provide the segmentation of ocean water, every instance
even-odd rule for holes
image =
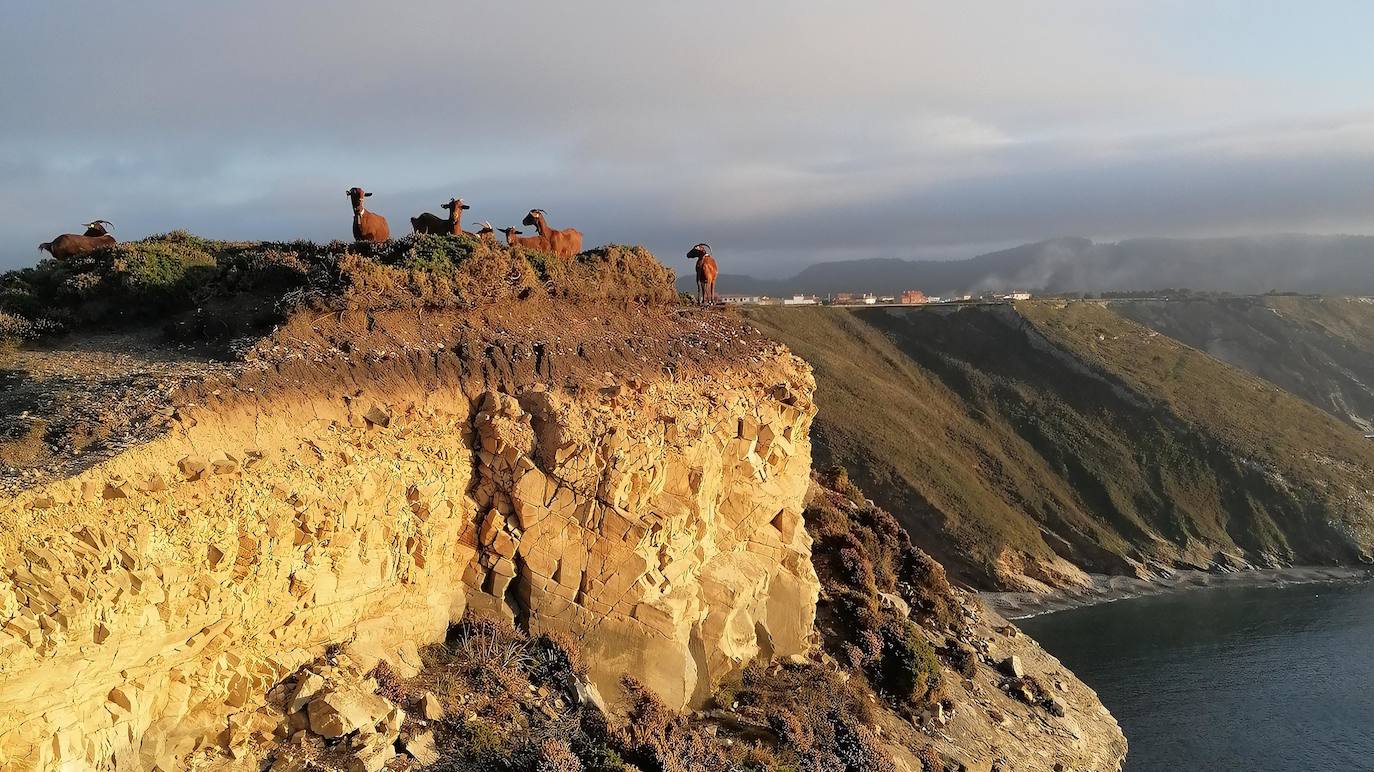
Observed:
[[[1126,772],[1177,771],[1291,772],[1313,770],[1374,770],[1374,583],[1301,584],[1282,588],[1216,588],[1127,600],[1022,619],[1016,622],[1095,690],[1120,723],[1130,744]]]

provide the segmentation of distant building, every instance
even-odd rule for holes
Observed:
[[[908,290],[901,293],[900,298],[901,303],[907,305],[921,304],[931,302],[931,299],[927,297],[925,293],[919,290]]]
[[[820,302],[818,297],[806,295],[798,294],[788,298],[783,299],[782,304],[787,306],[808,305],[815,305]]]
[[[1013,291],[1005,296],[1006,299],[1016,301],[1028,300],[1032,297],[1031,293],[1023,291]]]
[[[719,296],[723,302],[730,305],[759,305],[763,304],[768,300],[767,296],[757,295],[742,295],[728,294]]]
[[[855,304],[861,302],[861,298],[858,293],[850,292],[835,292],[830,297],[830,303],[836,305]]]
[[[861,297],[861,302],[866,305],[874,305],[878,302],[878,298],[871,294],[866,294]]]

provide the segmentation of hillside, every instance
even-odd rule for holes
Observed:
[[[1366,433],[1374,433],[1374,302],[1359,298],[1270,296],[1242,298],[1184,299],[1169,302],[1140,300],[1112,301],[1111,310],[1269,381],[1304,399]]]
[[[815,383],[808,365],[731,313],[679,304],[670,272],[641,247],[603,247],[566,260],[461,238],[408,238],[378,246],[214,242],[172,233],[61,265],[52,261],[0,279],[0,307],[9,318],[0,483],[0,767],[29,769],[402,770],[442,768],[598,770],[931,769],[1048,763],[1070,768],[1117,769],[1126,745],[1098,698],[1034,643],[945,580],[943,570],[836,472],[817,485],[810,462]]]
[[[1275,290],[1325,294],[1374,294],[1374,238],[1361,236],[1276,235],[1259,237],[1196,239],[1141,238],[1114,242],[1096,242],[1083,238],[1061,238],[1027,244],[962,260],[908,260],[885,258],[817,263],[790,277],[775,280],[725,274],[718,280],[719,292],[780,296],[796,292],[863,291],[888,294],[916,288],[933,295],[1018,289],[1042,293],[1093,293],[1184,288],[1202,291],[1253,294]]]
[[[1366,559],[1374,542],[1374,502],[1366,482],[1374,468],[1374,447],[1348,427],[1286,392],[1091,303],[1032,302],[1004,308],[930,309],[749,309],[748,317],[811,362],[817,373],[816,453],[820,463],[842,463],[915,534],[917,542],[970,582],[991,587],[1030,589],[1083,582],[1083,572],[1147,574],[1161,567],[1346,562]]]

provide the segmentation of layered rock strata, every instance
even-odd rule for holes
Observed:
[[[700,702],[727,675],[759,655],[788,655],[809,647],[818,588],[800,515],[809,472],[813,382],[806,364],[727,320],[650,310],[655,323],[564,309],[569,321],[550,336],[472,315],[415,322],[381,313],[335,329],[283,327],[234,378],[203,384],[171,398],[172,430],[65,480],[28,490],[0,503],[6,529],[0,547],[0,766],[7,769],[181,768],[196,749],[226,746],[275,684],[333,646],[364,666],[384,659],[412,669],[416,644],[436,641],[466,610],[511,616],[532,631],[561,633],[579,641],[602,693],[616,695],[623,674],[632,674],[676,707]]]

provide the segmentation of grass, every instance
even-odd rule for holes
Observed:
[[[1352,562],[1374,542],[1366,482],[1374,468],[1374,448],[1348,427],[1267,383],[1124,319],[1098,304],[1029,303],[1013,309],[750,309],[747,317],[813,364],[817,375],[819,412],[813,434],[818,463],[843,464],[875,499],[897,514],[915,540],[959,576],[982,586],[1023,587],[1027,577],[1053,584],[1064,580],[1056,557],[1093,571],[1121,574],[1146,561],[1207,566],[1220,551],[1262,562]]]
[[[672,273],[643,248],[614,245],[591,250],[567,260],[460,236],[413,235],[383,243],[239,242],[212,241],[179,231],[115,246],[64,262],[46,259],[34,267],[0,275],[0,339],[31,339],[47,332],[97,326],[163,324],[183,338],[225,339],[269,328],[296,311],[468,308],[535,297],[554,297],[571,301],[655,304],[676,303]]]
[[[1360,299],[1273,295],[1269,296],[1175,302],[1112,302],[1111,310],[1264,379],[1365,432],[1374,432],[1374,303]]]

